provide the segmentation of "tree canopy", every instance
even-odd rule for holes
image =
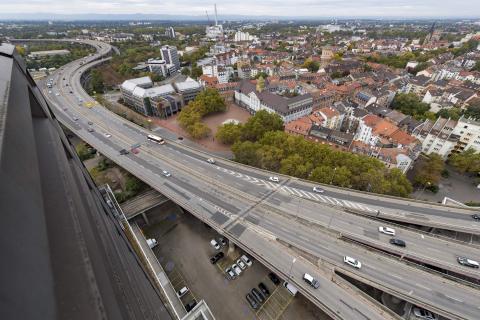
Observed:
[[[427,103],[421,102],[418,96],[413,93],[397,93],[392,103],[392,108],[401,112],[407,115],[411,115],[418,120],[423,120],[427,118],[434,118],[433,114],[429,112],[430,107]]]
[[[310,58],[306,59],[303,65],[303,67],[308,69],[310,72],[315,73],[319,70],[320,66],[318,62],[314,61]]]
[[[207,89],[199,93],[194,100],[189,103],[180,113],[177,119],[179,123],[189,134],[193,139],[200,139],[210,135],[211,129],[200,121],[206,115],[217,112],[222,112],[226,110],[226,105],[224,100],[216,90],[212,88],[207,88]]]
[[[440,155],[433,153],[427,156],[423,155],[417,159],[416,164],[414,168],[414,182],[416,185],[428,187],[429,186],[437,186],[440,180],[442,171],[444,170],[444,162]]]
[[[452,154],[449,158],[448,163],[457,170],[462,173],[469,173],[476,174],[480,173],[480,153],[475,151],[475,150],[471,148],[461,153],[456,153]]]

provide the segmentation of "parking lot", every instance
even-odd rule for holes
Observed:
[[[329,319],[324,313],[300,295],[293,297],[282,285],[276,286],[268,277],[269,270],[254,259],[251,267],[246,267],[236,279],[228,280],[224,270],[231,266],[243,253],[237,248],[231,255],[227,255],[228,244],[219,250],[215,250],[210,243],[210,239],[218,239],[219,235],[213,230],[194,217],[187,214],[173,214],[163,207],[160,214],[166,217],[165,224],[169,225],[166,229],[163,221],[146,229],[145,233],[150,237],[156,238],[159,244],[154,250],[155,254],[169,276],[176,291],[186,285],[190,291],[181,299],[184,304],[189,303],[193,298],[197,301],[205,300],[216,318],[220,320],[239,320],[250,319],[273,320],[287,320],[300,319],[304,320],[323,319]],[[261,281],[270,293],[265,302],[256,310],[252,309],[245,297],[253,288],[260,290],[258,285]],[[225,257],[214,264],[208,259],[220,251],[224,252]],[[174,227],[170,226],[174,220]]]

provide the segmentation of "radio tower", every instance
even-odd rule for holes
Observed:
[[[216,4],[214,4],[215,18],[215,26],[219,25],[218,24],[217,17],[217,9]]]

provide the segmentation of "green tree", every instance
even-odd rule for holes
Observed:
[[[185,67],[183,69],[182,67],[181,73],[182,75],[189,76],[191,72],[189,68]]]
[[[460,108],[452,107],[453,108],[444,109],[446,108],[439,110],[436,114],[437,117],[448,118],[450,118],[454,120],[458,120],[461,116],[462,115],[462,111]]]
[[[474,104],[469,105],[465,111],[464,116],[468,118],[472,117],[473,118],[479,120],[480,120],[480,100],[474,100],[477,102]]]
[[[309,70],[310,72],[315,73],[318,71],[320,66],[318,62],[312,60],[312,58],[307,58],[309,59],[306,59],[303,65],[303,67]]]
[[[472,71],[480,71],[480,60],[477,60],[473,68],[472,67]]]
[[[249,141],[243,142],[237,142],[232,146],[232,150],[235,156],[235,161],[245,164],[253,166],[257,166],[258,162],[257,151],[260,147],[260,144]]]
[[[420,156],[417,160],[417,162],[414,168],[414,180],[415,184],[422,186],[436,186],[440,182],[441,174],[444,169],[444,162],[440,155],[433,153],[432,154]]]
[[[193,126],[188,127],[189,134],[190,134],[192,138],[197,139],[199,139],[207,137],[210,133],[211,132],[210,128],[203,123],[201,122],[197,122],[192,125]]]
[[[93,158],[94,157],[94,153],[92,153],[92,148],[87,145],[86,143],[82,142],[76,146],[76,151],[81,161],[82,161]]]
[[[241,135],[242,129],[242,125],[240,124],[228,123],[219,127],[216,136],[217,139],[224,144],[228,144],[230,145],[234,143],[238,140],[239,140]]]
[[[430,107],[427,103],[423,103],[414,93],[398,93],[395,97],[392,103],[392,108],[397,110],[407,115],[411,115],[418,120],[422,120],[426,119],[426,112],[429,112]]]
[[[283,131],[283,121],[279,115],[274,113],[270,113],[265,110],[260,110],[252,117],[247,121],[243,127],[241,136],[241,140],[244,141],[246,140],[255,141],[259,140],[266,132],[271,131],[276,131],[278,130]]]
[[[461,173],[472,173],[476,174],[480,173],[480,153],[475,151],[475,150],[471,148],[461,153],[455,153],[450,156],[448,160],[448,163]]]
[[[104,90],[104,82],[102,74],[97,69],[93,69],[91,72],[90,89],[91,92],[102,93]]]

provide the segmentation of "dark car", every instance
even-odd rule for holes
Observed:
[[[129,150],[128,152],[126,149],[122,149],[119,151],[120,155],[125,155],[129,154]]]
[[[251,291],[252,294],[255,298],[260,304],[264,302],[265,301],[265,297],[260,291],[255,288],[254,287]]]
[[[185,308],[187,312],[190,312],[197,304],[198,303],[194,300],[185,305]]]
[[[393,238],[389,240],[390,244],[391,244],[402,247],[406,247],[406,245],[405,241],[404,241],[400,239]]]
[[[270,279],[275,285],[279,285],[280,284],[280,280],[277,275],[272,272],[268,274],[268,276]]]
[[[248,293],[246,296],[246,299],[252,308],[256,310],[257,308],[258,310],[259,305],[255,298],[251,295],[253,294]]]
[[[180,135],[177,139],[179,140],[183,140],[184,138],[181,136]]]
[[[263,282],[260,282],[258,285],[258,286],[263,294],[267,297],[271,294],[270,293],[268,289]]]
[[[475,214],[471,215],[471,217],[475,220],[480,221],[480,214]]]
[[[213,264],[217,263],[218,261],[224,257],[224,253],[222,252],[220,252],[216,254],[210,258],[210,262]]]

